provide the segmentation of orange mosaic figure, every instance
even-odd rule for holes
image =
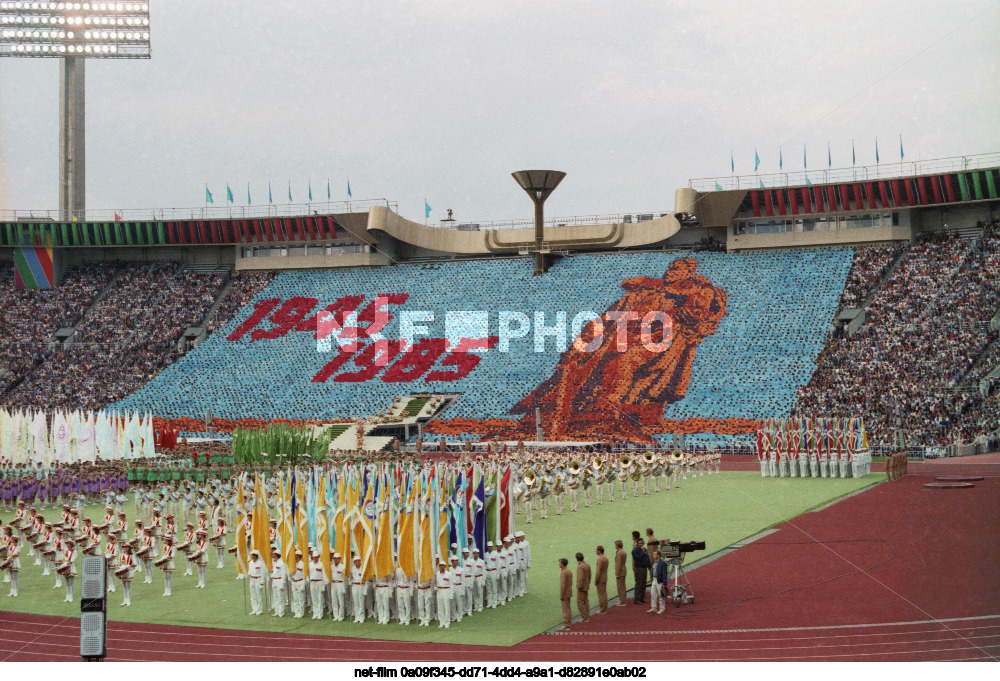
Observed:
[[[552,436],[613,434],[635,429],[635,424],[651,425],[659,422],[665,406],[683,399],[686,394],[697,345],[714,332],[726,312],[726,292],[696,273],[697,261],[691,257],[672,262],[662,278],[636,277],[622,282],[625,294],[608,308],[600,321],[592,321],[583,330],[580,337],[561,356],[552,376],[511,409],[511,413],[532,416],[536,407],[541,409],[546,430]],[[595,341],[595,330],[603,325],[602,339]],[[643,318],[648,318],[644,335]]]

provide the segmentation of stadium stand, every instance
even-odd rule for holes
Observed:
[[[41,362],[48,351],[48,346],[55,332],[61,328],[74,326],[93,301],[121,267],[116,263],[98,263],[69,268],[55,289],[14,289],[13,270],[7,269],[1,275],[5,294],[3,304],[0,308],[0,327],[2,334],[0,341],[0,396],[25,378],[32,369]]]
[[[858,334],[850,338],[831,338],[808,385],[801,389],[796,414],[864,415],[875,445],[898,444],[897,432],[905,433],[908,444],[945,445],[959,432],[971,435],[979,418],[970,411],[967,420],[960,417],[980,400],[973,391],[958,389],[958,384],[995,335],[987,331],[986,324],[1000,306],[1000,242],[994,232],[989,229],[973,240],[934,236],[911,248],[890,279],[872,295],[867,321]]]
[[[98,409],[135,391],[178,356],[177,343],[185,328],[198,323],[214,300],[223,278],[221,274],[183,271],[177,263],[135,263],[123,267],[116,283],[100,301],[85,315],[70,349],[53,351],[12,390],[4,396],[4,402],[12,406],[63,407]],[[73,309],[82,312],[86,307],[81,300]],[[92,293],[101,289],[95,284],[86,289]],[[68,290],[65,286],[56,291]]]
[[[668,420],[708,415],[717,419],[762,417],[787,412],[794,405],[796,388],[808,380],[851,264],[851,250],[840,248],[730,255],[709,252],[638,253],[578,256],[557,261],[546,277],[532,277],[527,259],[455,262],[430,268],[413,263],[386,268],[281,273],[217,333],[131,396],[112,406],[153,410],[164,417],[200,417],[207,409],[221,418],[331,418],[346,415],[372,415],[386,408],[397,394],[433,390],[463,393],[447,416],[475,419],[512,418],[511,408],[552,375],[563,349],[549,336],[543,352],[536,352],[532,335],[510,341],[510,353],[488,351],[474,356],[468,376],[433,381],[436,372],[447,371],[432,343],[423,345],[423,358],[434,358],[424,368],[372,365],[373,353],[360,349],[346,360],[334,351],[322,352],[314,336],[316,310],[326,307],[342,311],[351,304],[359,311],[359,325],[377,294],[390,294],[390,321],[381,332],[389,339],[399,338],[400,311],[429,311],[435,315],[426,335],[438,339],[482,338],[498,335],[498,313],[503,310],[522,312],[533,320],[536,309],[550,327],[564,311],[567,336],[574,316],[583,310],[601,314],[623,297],[623,282],[635,277],[660,277],[677,259],[694,258],[699,276],[728,295],[728,307],[717,328],[698,344],[685,398],[666,407]],[[489,329],[481,328],[476,311],[488,313]]]
[[[206,324],[206,331],[211,334],[231,319],[240,309],[246,305],[266,286],[271,283],[276,275],[272,272],[240,272],[233,277],[231,287],[219,307]]]

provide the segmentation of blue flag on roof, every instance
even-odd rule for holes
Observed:
[[[830,149],[830,145],[828,141],[828,168],[832,167],[832,157]]]
[[[813,184],[809,178],[807,176],[806,178],[806,185],[811,185]]]
[[[429,217],[429,216],[431,212],[431,208],[428,203],[426,199],[425,200],[425,208],[424,206],[425,214],[425,218]]]
[[[852,139],[852,165],[853,167],[856,163],[856,156],[854,142]]]
[[[214,203],[213,196],[211,192],[209,190],[206,183],[206,190],[205,188],[206,197],[205,199],[206,203]]]
[[[900,157],[901,163],[904,159],[904,152],[902,140],[900,134]]]
[[[351,188],[349,180],[348,179],[347,186],[347,194],[350,198],[352,195]]]
[[[308,200],[311,202],[313,199],[313,197],[311,189],[311,178],[308,182]]]
[[[757,151],[755,148],[755,163],[754,168],[755,172],[756,172],[759,166],[760,162],[759,156]]]
[[[290,186],[290,182],[289,180],[288,189],[288,200],[290,204],[292,201],[292,196]]]
[[[877,136],[875,139],[875,151],[876,161],[877,165],[880,162],[878,146],[877,140]]]
[[[766,188],[762,180],[759,180],[759,186],[761,189],[765,189]]]
[[[734,172],[735,170],[734,159],[733,154],[731,149],[731,172]]]
[[[803,150],[803,165],[804,169],[808,167],[807,166],[806,145],[804,143]]]
[[[226,187],[227,195],[227,202],[231,202],[230,203],[234,202],[234,198],[231,189],[227,183]]]
[[[273,200],[271,186],[270,181],[268,184],[268,196],[269,204],[273,204]]]
[[[781,147],[779,145],[779,170],[784,168],[783,167],[783,155]]]
[[[329,177],[328,180],[326,188],[326,192],[328,201],[329,201],[331,197],[330,182]]]
[[[247,202],[248,206],[253,204],[252,203],[251,199],[250,186],[248,182],[247,197]]]
[[[716,191],[723,190],[723,188],[720,183],[716,181],[715,184],[715,189],[718,190]]]

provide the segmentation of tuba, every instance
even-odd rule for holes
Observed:
[[[593,480],[596,484],[600,484],[606,481],[604,467],[604,460],[597,456],[591,465]]]
[[[632,458],[626,454],[619,458],[619,471],[617,476],[620,482],[624,483],[628,479],[630,470],[634,465]]]
[[[562,494],[564,491],[564,484],[565,474],[561,472],[555,473],[555,481],[553,486],[552,493],[558,495]]]
[[[642,456],[641,477],[649,477],[652,473],[653,467],[656,457],[652,452],[645,452]]]
[[[573,475],[576,476],[580,475],[584,467],[580,461],[574,459],[569,463],[568,468],[568,472]]]

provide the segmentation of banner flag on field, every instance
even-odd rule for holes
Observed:
[[[391,521],[390,501],[392,497],[392,476],[381,475],[379,483],[378,499],[375,559],[375,575],[377,579],[389,576],[394,572],[393,549],[393,527]]]
[[[236,567],[238,575],[246,575],[248,571],[247,540],[247,531],[248,519],[244,491],[245,475],[241,475],[237,482],[237,490],[236,513],[237,522],[236,535]]]
[[[269,536],[269,521],[267,510],[266,495],[261,475],[257,474],[255,478],[255,493],[256,504],[252,524],[252,548],[259,552],[269,572],[272,565],[271,547]]]
[[[327,514],[327,498],[326,475],[320,475],[316,497],[316,507],[315,511],[317,543],[320,555],[320,560],[323,566],[326,579],[330,580],[332,575],[331,568],[331,556]]]
[[[479,549],[481,556],[486,556],[486,540],[485,493],[485,476],[480,476],[479,482],[476,488],[473,498],[473,506],[472,511],[474,519],[473,535],[475,544]]]

